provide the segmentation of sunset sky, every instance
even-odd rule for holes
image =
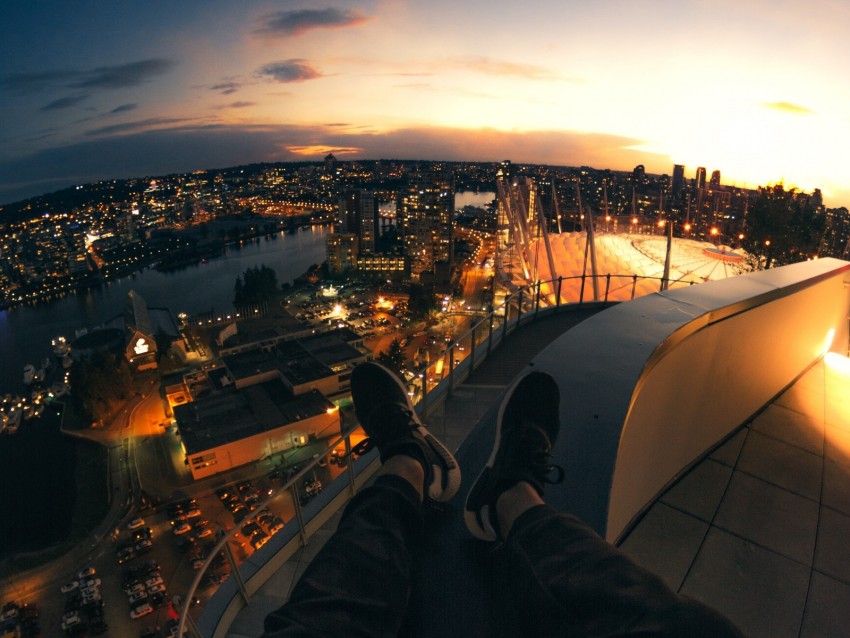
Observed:
[[[0,31],[0,204],[97,179],[152,175],[265,161],[318,160],[331,151],[340,159],[414,158],[576,165],[626,170],[642,162],[650,172],[671,173],[673,163],[685,164],[690,179],[698,165],[721,170],[724,183],[752,186],[780,181],[808,190],[821,187],[830,206],[850,205],[850,34],[850,4],[845,0],[657,0],[531,1],[523,3],[473,0],[284,2],[215,0],[75,1],[34,0],[3,5]]]

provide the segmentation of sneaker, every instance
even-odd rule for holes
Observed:
[[[497,417],[495,444],[489,459],[467,496],[464,515],[466,526],[474,536],[483,540],[494,541],[500,538],[496,509],[496,501],[502,493],[522,481],[529,483],[542,497],[545,483],[560,483],[563,479],[563,469],[550,463],[550,453],[559,432],[559,389],[554,379],[546,373],[534,371],[518,379],[508,391],[500,406]],[[553,469],[559,471],[553,481],[549,476]]]
[[[379,450],[382,463],[396,454],[405,454],[420,461],[425,471],[424,491],[427,497],[434,501],[443,502],[450,500],[459,489],[461,477],[459,466],[450,451],[428,431],[418,418],[410,401],[406,388],[395,374],[382,365],[368,361],[354,368],[351,379],[351,390],[356,416],[368,437],[351,451],[361,455],[376,446]]]

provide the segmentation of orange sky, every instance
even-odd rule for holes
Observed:
[[[94,179],[189,170],[265,160],[319,159],[330,149],[340,158],[499,159],[629,169],[641,162],[651,171],[670,173],[673,163],[683,163],[690,178],[697,166],[722,170],[723,182],[752,186],[779,181],[809,190],[820,186],[830,205],[850,204],[850,183],[843,159],[850,142],[850,88],[844,62],[850,58],[850,5],[840,0],[811,0],[805,4],[780,0],[649,2],[617,1],[516,3],[383,0],[322,5],[309,2],[227,2],[223,0],[108,4],[89,0],[68,4],[52,0],[10,9],[0,28],[4,97],[0,122],[0,201]]]

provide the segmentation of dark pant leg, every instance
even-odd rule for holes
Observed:
[[[331,636],[396,637],[405,618],[411,589],[412,549],[419,545],[423,527],[422,509],[415,489],[406,481],[398,476],[384,475],[354,497],[345,509],[338,528],[310,564],[296,585],[287,603],[266,617],[264,638],[288,638],[296,636]]]
[[[507,567],[505,577],[513,591],[522,625],[528,636],[666,636],[709,637],[742,636],[738,629],[723,616],[699,602],[675,593],[666,586],[661,579],[638,565],[595,533],[591,528],[573,516],[557,512],[547,504],[529,509],[517,519],[507,539],[504,556]]]

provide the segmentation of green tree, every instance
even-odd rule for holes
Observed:
[[[795,189],[786,190],[782,184],[760,188],[758,196],[747,214],[745,237],[742,243],[747,251],[757,256],[766,267],[773,265],[778,266],[801,261],[811,257],[817,253],[823,236],[825,225],[825,216],[805,193],[800,193]]]
[[[394,339],[389,345],[386,351],[379,354],[377,358],[378,362],[391,369],[401,376],[401,371],[404,366],[406,360],[404,352],[399,339]]]

